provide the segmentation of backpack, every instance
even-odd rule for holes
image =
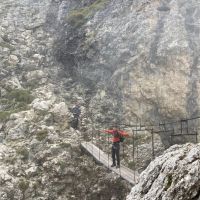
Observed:
[[[117,130],[116,135],[118,138],[119,136],[120,142],[124,142],[125,138],[126,137],[123,137]]]
[[[124,138],[121,134],[119,138],[120,140],[120,142],[124,142],[125,138],[125,136]]]

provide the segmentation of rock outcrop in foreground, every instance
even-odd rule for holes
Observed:
[[[176,145],[170,148],[161,156],[152,161],[146,170],[141,174],[139,182],[132,190],[130,194],[128,195],[127,200],[181,200],[189,200],[193,199],[196,200],[200,199],[200,148],[200,144],[196,145],[192,144],[187,144],[183,146]]]

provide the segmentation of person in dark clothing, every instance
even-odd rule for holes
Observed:
[[[119,141],[117,142],[113,142],[112,147],[112,152],[111,150],[112,154],[112,160],[113,162],[111,166],[112,167],[116,166],[116,168],[119,168],[120,166],[120,142]],[[116,161],[114,160],[117,160],[117,167],[116,165]]]
[[[79,116],[80,118],[81,110],[79,104],[76,104],[71,110],[72,113],[74,118],[73,120],[72,127],[77,130],[79,126]]]
[[[114,135],[113,136],[112,141],[112,147],[111,151],[112,155],[112,162],[113,162],[111,166],[112,167],[116,166],[116,168],[119,168],[120,166],[120,136],[126,137],[127,135],[128,137],[128,133],[125,132],[117,129],[117,127],[115,127],[111,130],[104,130],[103,132],[110,134]],[[117,166],[116,163],[116,159],[117,161]]]

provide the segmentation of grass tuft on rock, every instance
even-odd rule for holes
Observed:
[[[63,148],[71,148],[71,144],[68,142],[62,142],[61,144],[60,142],[60,147]]]
[[[17,159],[15,156],[10,156],[12,157],[5,157],[4,159],[5,163],[7,163],[13,165],[14,165]]]
[[[5,121],[9,118],[11,113],[7,111],[0,111],[0,122],[4,122]]]
[[[11,50],[12,51],[16,50],[15,49],[14,46],[13,46],[7,42],[3,41],[1,42],[0,43],[0,47],[5,48],[7,48]]]
[[[104,8],[106,4],[109,0],[96,0],[96,1],[92,3],[92,4],[82,8],[73,10],[66,19],[69,24],[75,27],[80,27],[82,25],[99,10]]]
[[[173,179],[172,174],[168,174],[167,177],[167,179],[165,187],[165,191],[166,191],[171,187]]]
[[[33,101],[34,97],[30,94],[30,91],[18,89],[13,89],[15,90],[11,90],[7,95],[7,98],[11,100],[13,100],[13,99],[17,102],[22,102],[28,104],[29,104]]]
[[[26,90],[16,89],[12,89],[14,90],[10,90],[4,98],[0,99],[0,104],[2,107],[3,108],[1,112],[0,110],[0,121],[3,122],[9,119],[10,115],[13,113],[15,113],[29,109],[28,108],[28,104],[29,104],[33,101],[34,97],[30,94],[30,91]]]
[[[133,161],[129,161],[128,164],[128,168],[133,169],[136,167],[136,163]]]
[[[61,161],[63,160],[59,161],[59,165],[62,171],[64,171],[64,170],[67,165],[66,161]]]
[[[40,130],[42,131],[38,131],[36,135],[36,139],[39,141],[40,141],[44,140],[47,136],[48,135],[48,131],[46,130]]]
[[[25,180],[27,179],[21,178],[18,183],[18,187],[22,192],[23,194],[29,187],[29,181]]]
[[[24,160],[28,160],[29,156],[29,152],[27,148],[25,147],[21,147],[17,149],[17,154],[21,155],[23,161]]]

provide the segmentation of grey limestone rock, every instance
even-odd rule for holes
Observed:
[[[182,146],[175,145],[165,151],[163,155],[158,157],[153,161],[150,164],[144,172],[140,176],[139,182],[134,186],[131,192],[127,197],[127,200],[156,200],[160,199],[165,200],[174,200],[199,199],[200,195],[199,193],[199,189],[200,159],[200,145],[186,144]]]
[[[90,139],[94,124],[97,129],[108,128],[109,123],[117,120],[123,122],[141,120],[154,123],[166,119],[174,119],[197,115],[199,111],[200,86],[198,81],[199,73],[199,31],[200,8],[196,0],[160,0],[84,0],[80,1],[68,0],[7,0],[0,2],[0,118],[1,122],[0,143],[0,199],[12,200],[73,199],[124,199],[128,190],[127,185],[112,175],[106,176],[107,172],[81,152],[79,146],[82,138]],[[171,186],[175,183],[171,173],[181,180],[174,188],[186,193],[186,197],[199,198],[195,184],[198,186],[198,179],[194,174],[198,173],[198,146],[187,145],[182,148],[176,146],[171,149],[161,158],[155,160],[155,169],[152,163],[141,177],[145,177],[140,188],[140,184],[133,189],[132,194],[137,189],[138,193],[135,197],[144,198],[138,195],[147,195],[154,194],[154,199],[162,194],[166,199],[175,192]],[[82,112],[80,131],[75,131],[68,123],[71,117],[68,110],[77,100],[81,105]],[[150,142],[139,145],[144,158],[140,163],[144,168],[146,158],[150,155]],[[157,150],[164,148],[160,142],[160,136],[157,136]],[[175,168],[173,166],[188,170],[187,175]],[[8,98],[9,94],[16,95],[13,99]],[[174,198],[182,198],[178,192]],[[151,176],[147,179],[148,169]],[[178,157],[187,154],[183,159]],[[117,187],[110,189],[113,184]],[[176,176],[179,172],[181,177]]]

